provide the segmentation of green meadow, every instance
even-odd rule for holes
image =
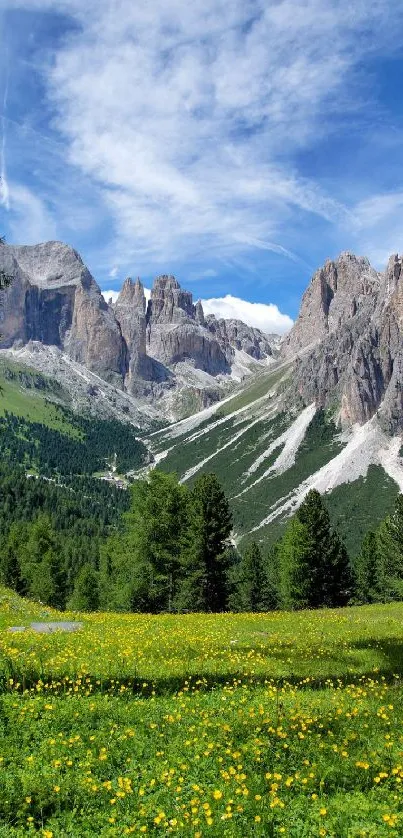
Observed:
[[[61,618],[54,610],[26,601],[0,588],[0,825],[0,836],[40,835],[47,838],[136,835],[218,836],[268,836],[354,838],[403,834],[403,734],[401,724],[403,712],[403,603],[326,611],[254,614],[153,615],[121,614],[61,615],[63,619],[82,619],[83,628],[73,633],[37,634],[30,630],[10,633],[8,626]]]

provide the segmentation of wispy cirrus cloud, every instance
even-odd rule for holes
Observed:
[[[71,201],[79,197],[79,177],[95,187],[97,199],[91,201],[89,190],[82,226],[98,223],[106,273],[113,278],[132,265],[141,273],[179,263],[191,267],[197,253],[203,277],[203,259],[214,266],[244,264],[252,274],[254,254],[266,251],[307,271],[316,266],[300,252],[300,227],[311,234],[317,222],[339,232],[332,243],[353,231],[358,242],[364,242],[374,228],[369,207],[359,206],[351,189],[338,190],[330,158],[323,178],[304,163],[304,154],[314,154],[325,138],[336,137],[334,152],[337,157],[337,135],[347,136],[349,115],[355,123],[368,118],[374,105],[372,83],[362,75],[362,63],[372,57],[394,52],[389,32],[403,32],[403,10],[392,0],[368,2],[344,0],[234,0],[229,4],[223,0],[171,0],[151,0],[147,4],[120,0],[5,0],[5,7],[65,17],[71,24],[57,41],[49,40],[38,54],[38,68],[45,86],[45,103],[49,115],[48,128],[58,138],[61,163],[53,182],[60,213],[81,231],[80,214],[71,210]],[[73,176],[74,184],[67,198],[69,178]]]
[[[10,229],[13,241],[19,244],[33,244],[57,237],[57,228],[51,213],[44,202],[28,188],[19,184],[10,183],[9,188],[9,199],[11,212]]]
[[[69,161],[102,185],[116,226],[118,243],[147,259],[169,259],[178,248],[190,253],[200,241],[236,248],[267,237],[281,248],[281,223],[294,208],[338,221],[345,213],[344,207],[281,159],[310,144],[329,128],[339,109],[358,106],[345,87],[361,57],[381,44],[392,7],[391,2],[351,3],[346,0],[286,0],[274,4],[256,0],[235,0],[230,5],[222,0],[196,2],[153,0],[146,5],[124,0],[111,4],[109,0],[21,2],[14,5],[70,13],[80,28],[62,44],[45,70],[49,95],[55,109],[57,127],[66,140]]]

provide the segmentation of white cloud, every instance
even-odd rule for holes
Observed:
[[[267,333],[284,334],[289,331],[293,324],[293,320],[287,315],[281,313],[277,306],[273,304],[255,303],[227,294],[225,297],[205,299],[201,300],[205,314],[214,314],[219,318],[240,320],[249,325],[258,328]],[[119,290],[103,290],[102,294],[107,303],[111,298],[115,304],[119,294]],[[147,301],[150,297],[150,289],[144,288]]]
[[[194,0],[151,0],[147,3],[116,0],[13,0],[12,6],[69,12],[81,26],[66,37],[45,69],[50,100],[56,112],[56,123],[67,144],[69,162],[100,185],[116,226],[115,249],[121,263],[135,261],[139,269],[180,258],[184,260],[201,251],[225,259],[245,250],[264,247],[293,260],[299,257],[282,244],[282,230],[294,213],[312,213],[337,224],[350,218],[346,208],[314,182],[300,176],[291,162],[300,149],[312,146],[333,127],[335,116],[361,106],[354,94],[354,71],[367,53],[385,46],[391,51],[390,30],[396,32],[401,13],[394,0],[355,0],[281,0],[275,3],[260,0]]]
[[[45,203],[27,187],[12,182],[9,186],[9,226],[11,233],[11,239],[14,243],[23,244],[34,244],[57,237],[56,225]]]
[[[220,318],[240,320],[249,325],[258,328],[267,333],[284,334],[290,330],[293,324],[293,320],[287,315],[281,313],[277,306],[273,304],[255,303],[227,294],[225,297],[202,300],[203,309],[206,314],[214,314]]]

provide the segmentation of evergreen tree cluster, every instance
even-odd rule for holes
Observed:
[[[351,603],[384,602],[403,598],[403,495],[399,496],[394,510],[375,532],[367,533],[359,555],[350,562],[344,543],[331,527],[328,510],[320,494],[312,489],[285,528],[283,535],[265,555],[254,541],[240,555],[231,540],[232,518],[228,501],[214,473],[201,475],[191,488],[180,484],[176,476],[153,470],[146,479],[136,481],[127,493],[88,475],[64,477],[62,485],[53,479],[28,478],[23,468],[13,468],[4,463],[0,468],[0,582],[50,605],[85,610],[104,609],[141,612],[242,611],[336,607]]]
[[[132,501],[130,511],[123,516],[121,531],[111,536],[101,550],[100,586],[102,606],[115,610],[128,610],[141,612],[178,611],[221,611],[227,608],[229,589],[229,569],[231,562],[231,547],[230,538],[232,522],[228,501],[215,475],[206,474],[197,479],[192,489],[179,484],[176,476],[153,470],[147,480],[137,481],[132,488]]]
[[[136,436],[136,428],[111,420],[100,420],[81,416],[59,406],[59,413],[74,430],[75,436],[56,430],[43,423],[33,422],[26,418],[17,416],[6,411],[4,417],[0,417],[0,453],[2,460],[14,465],[24,464],[28,467],[34,467],[44,476],[60,475],[89,474],[106,469],[106,462],[116,454],[116,465],[119,472],[137,469],[143,464],[146,458],[146,447]]]
[[[23,594],[29,595],[45,603],[64,608],[83,583],[82,577],[84,567],[88,576],[91,572],[97,576],[94,587],[96,606],[93,599],[88,598],[87,607],[98,607],[98,575],[101,545],[128,507],[130,499],[127,493],[106,482],[93,479],[89,476],[73,476],[64,479],[64,484],[60,485],[52,480],[32,477],[28,478],[23,468],[15,468],[3,463],[0,467],[0,582]],[[85,607],[81,596],[80,607]]]
[[[397,497],[393,513],[385,519],[375,531],[370,531],[365,537],[359,554],[355,562],[355,602],[363,603],[386,602],[403,599],[403,494]]]

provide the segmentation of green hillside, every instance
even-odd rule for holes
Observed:
[[[58,382],[29,367],[1,359],[0,364],[0,418],[8,412],[17,416],[23,417],[33,422],[42,423],[63,433],[77,436],[77,429],[69,422],[60,406],[70,407],[71,400],[69,395]]]
[[[336,459],[345,449],[346,441],[330,415],[313,407],[286,409],[281,398],[292,372],[290,365],[285,364],[262,374],[223,403],[209,409],[190,419],[159,431],[148,439],[148,445],[155,454],[158,467],[167,472],[176,472],[183,481],[191,484],[198,475],[208,472],[216,472],[231,503],[237,541],[242,550],[249,541],[256,540],[265,547],[276,541],[311,476],[320,474],[324,467],[348,471],[349,458],[339,467]],[[365,475],[338,485],[327,493],[327,502],[332,520],[344,538],[352,556],[356,554],[368,529],[375,528],[392,509],[399,490],[397,484],[379,464],[370,464]]]

